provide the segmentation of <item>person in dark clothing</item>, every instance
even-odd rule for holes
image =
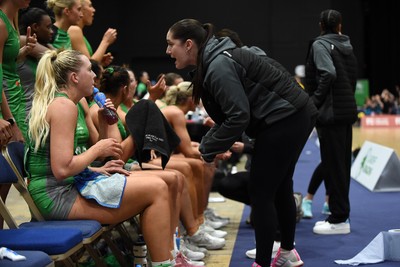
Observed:
[[[282,266],[289,260],[292,266],[302,266],[303,262],[294,248],[294,240],[296,224],[296,209],[293,194],[293,175],[296,163],[302,150],[315,123],[317,111],[309,97],[294,80],[293,78],[246,49],[238,48],[230,38],[214,38],[212,24],[203,24],[193,19],[183,19],[170,27],[167,34],[167,54],[174,59],[176,68],[181,69],[190,66],[197,67],[193,73],[193,97],[196,104],[201,100],[207,112],[216,123],[202,139],[199,149],[204,161],[211,164],[216,159],[226,159],[227,151],[240,137],[244,131],[250,137],[255,139],[254,149],[250,173],[250,196],[253,209],[257,251],[256,259],[252,266],[270,266],[272,249],[278,222],[281,230],[281,247],[271,266]]]
[[[349,221],[350,211],[349,191],[350,185],[351,152],[352,140],[352,125],[357,119],[357,108],[354,96],[356,81],[356,71],[357,63],[349,37],[341,33],[342,25],[342,16],[337,10],[324,10],[320,16],[321,35],[313,40],[307,56],[306,69],[305,88],[319,111],[316,126],[320,143],[321,163],[324,173],[330,174],[325,176],[325,182],[329,192],[329,206],[331,213],[325,221],[317,222],[312,231],[317,234],[350,234],[350,225]]]

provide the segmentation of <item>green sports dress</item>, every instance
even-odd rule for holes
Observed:
[[[2,82],[0,85],[0,104],[2,101],[2,89],[5,92],[10,110],[16,121],[25,139],[26,138],[27,128],[27,123],[25,109],[26,111],[26,104],[24,100],[24,94],[19,77],[17,73],[17,65],[16,63],[20,47],[19,34],[2,10],[0,10],[0,19],[5,23],[8,34],[8,38],[4,44],[2,64]]]

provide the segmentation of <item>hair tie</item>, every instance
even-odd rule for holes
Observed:
[[[104,70],[106,71],[110,74],[112,75],[114,72],[114,68],[112,67],[108,67]]]

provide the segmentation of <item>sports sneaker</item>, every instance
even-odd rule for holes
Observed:
[[[206,255],[208,254],[208,250],[205,248],[196,246],[196,245],[191,243],[187,240],[188,236],[184,236],[186,237],[183,237],[183,243],[185,247],[194,252],[200,252]]]
[[[215,230],[215,229],[211,227],[206,224],[203,224],[199,226],[200,230],[205,232],[209,234],[214,237],[223,238],[227,235],[227,232],[225,231],[219,230]]]
[[[212,221],[206,218],[205,217],[204,224],[209,226],[215,229],[219,229],[224,226],[224,222],[218,221]]]
[[[289,251],[288,251],[281,249],[279,249],[276,256],[273,261],[271,265],[271,267],[294,267],[303,266],[303,264],[304,264],[296,250],[297,249],[293,249]]]
[[[326,202],[324,202],[322,211],[321,213],[325,215],[331,215],[331,214],[328,203]]]
[[[303,198],[302,194],[298,192],[294,192],[293,195],[295,200],[296,208],[296,221],[297,223],[300,222],[301,218],[303,217],[302,202]]]
[[[272,251],[271,258],[274,258],[276,255],[280,247],[280,242],[278,241],[274,241],[273,249]],[[255,259],[256,257],[256,248],[251,250],[246,251],[246,255],[248,258]]]
[[[317,222],[313,228],[313,232],[316,234],[328,235],[331,234],[347,234],[351,233],[349,220],[344,221],[346,222],[340,223],[330,223],[327,221],[321,222]]]
[[[214,237],[210,235],[209,234],[198,230],[193,236],[188,236],[187,239],[188,242],[193,244],[199,247],[204,247],[209,250],[214,250],[221,249],[225,244],[225,239],[221,238]]]
[[[188,259],[180,252],[177,253],[175,260],[175,267],[186,267],[201,266],[205,266],[204,262],[198,261],[192,261]]]
[[[209,208],[208,208],[204,211],[204,215],[207,220],[217,222],[221,222],[224,224],[221,226],[227,226],[225,225],[229,224],[230,220],[228,217],[222,217],[215,213],[213,209]]]
[[[304,198],[302,202],[303,218],[307,219],[311,219],[313,217],[312,210],[312,200],[306,199]]]
[[[251,267],[262,267],[259,265],[255,262],[254,262]]]
[[[205,258],[205,253],[198,251],[193,251],[188,248],[187,247],[185,242],[182,242],[180,252],[190,260],[195,261],[199,261]]]

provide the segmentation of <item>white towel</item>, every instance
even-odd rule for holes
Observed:
[[[116,173],[110,176],[108,176],[90,171],[87,169],[78,175],[74,176],[75,181],[75,185],[79,191],[82,196],[88,199],[93,199],[97,201],[100,205],[111,208],[119,208],[124,191],[126,183],[126,176]]]
[[[391,261],[400,261],[400,232],[391,232],[383,231],[378,234],[365,248],[352,258],[347,260],[335,260],[335,263],[340,264],[345,264],[355,266],[362,264],[373,264],[383,262],[386,260]]]

